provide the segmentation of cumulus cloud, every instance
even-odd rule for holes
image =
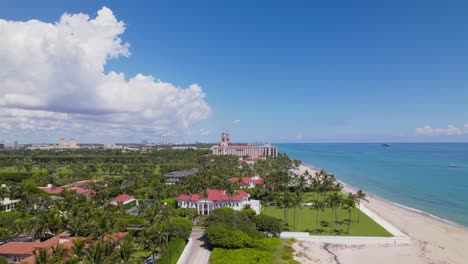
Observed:
[[[468,134],[468,124],[465,124],[461,129],[453,125],[448,125],[447,128],[433,128],[433,127],[429,125],[423,126],[425,127],[416,128],[416,133],[418,134],[432,136],[446,136],[455,135]]]
[[[33,20],[23,22],[0,20],[0,121],[3,129],[14,130],[43,129],[52,130],[69,129],[89,133],[117,133],[123,135],[130,132],[152,133],[162,136],[174,135],[193,124],[205,119],[211,114],[211,110],[205,99],[205,95],[200,86],[193,84],[186,89],[177,87],[170,83],[158,81],[152,76],[140,74],[128,79],[121,73],[111,71],[105,74],[104,67],[109,59],[130,56],[129,45],[119,37],[125,32],[125,24],[117,19],[109,8],[103,7],[94,19],[84,14],[64,14],[57,23],[49,23]]]

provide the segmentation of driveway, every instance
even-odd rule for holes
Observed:
[[[208,240],[204,234],[204,229],[193,229],[191,235],[190,239],[191,241],[187,244],[187,248],[185,248],[183,253],[177,264],[208,264],[211,252],[211,248]]]

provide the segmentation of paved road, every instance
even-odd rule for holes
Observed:
[[[208,264],[211,252],[209,243],[208,239],[204,235],[204,230],[200,229],[193,229],[191,235],[191,242],[188,246],[190,247],[185,249],[188,250],[186,255],[185,255],[183,261],[181,258],[179,264]]]

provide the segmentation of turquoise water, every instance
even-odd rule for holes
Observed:
[[[348,184],[402,205],[414,208],[468,227],[468,143],[404,143],[392,144],[388,148],[375,143],[336,144],[277,144],[281,153],[285,153],[295,159],[299,159],[309,165],[324,169],[334,174],[336,178]],[[458,167],[448,167],[453,163]]]

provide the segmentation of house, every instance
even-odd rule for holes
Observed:
[[[49,184],[45,187],[37,187],[40,189],[50,194],[60,194],[64,192],[65,191],[76,191],[76,193],[80,194],[84,194],[93,193],[93,191],[79,187],[70,187],[66,186],[58,187],[53,187],[52,184]]]
[[[181,179],[195,174],[199,172],[199,169],[197,168],[193,168],[189,170],[178,171],[170,172],[165,175],[166,177],[166,184],[174,184]]]
[[[258,213],[260,213],[260,201],[256,200],[250,200],[250,195],[244,191],[240,190],[237,191],[232,195],[227,194],[226,191],[222,190],[208,189],[205,197],[200,194],[190,194],[192,195],[185,194],[181,195],[176,198],[177,205],[182,208],[196,208],[199,214],[204,215],[208,215],[213,210],[217,208],[223,207],[227,207],[232,208],[235,210],[241,210],[244,206],[249,205]]]
[[[239,184],[240,186],[240,188],[253,188],[257,185],[262,184],[264,183],[264,179],[258,175],[255,175],[251,177],[250,177],[230,178],[230,182],[233,183]]]
[[[127,194],[122,194],[116,197],[112,200],[111,204],[116,205],[120,204],[125,205],[130,203],[134,201],[136,201],[133,196],[131,196]]]
[[[80,187],[88,189],[89,185],[95,183],[100,183],[104,182],[100,180],[95,180],[87,179],[89,180],[84,180],[71,183],[67,185],[61,187]]]
[[[9,242],[0,246],[0,255],[7,259],[8,264],[24,263],[28,263],[32,264],[35,263],[35,259],[34,252],[41,249],[50,249],[56,247],[57,245],[61,245],[65,248],[71,248],[72,244],[71,241],[79,238],[71,238],[69,233],[63,233],[47,240],[42,242]]]
[[[72,249],[74,240],[82,239],[86,239],[87,241],[92,242],[88,239],[83,237],[72,237],[67,231],[62,233],[42,242],[9,242],[0,246],[0,256],[4,256],[7,260],[8,264],[32,264],[36,263],[35,258],[35,252],[42,249],[51,250],[59,245],[66,249]],[[123,239],[128,233],[126,232],[117,232],[103,237],[103,241],[110,241],[116,243]],[[89,242],[85,245],[88,246]]]
[[[2,199],[4,200],[0,200],[0,205],[2,210],[8,212],[14,209],[15,205],[20,202],[20,199],[12,199],[6,197]]]

